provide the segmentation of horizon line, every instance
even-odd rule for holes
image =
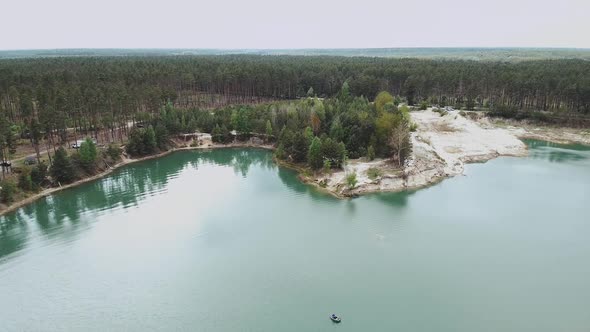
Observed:
[[[115,47],[76,47],[54,48],[34,48],[0,49],[0,52],[21,51],[49,51],[72,50],[208,50],[231,51],[279,51],[283,50],[287,51],[300,50],[379,50],[398,49],[402,50],[431,49],[486,49],[490,50],[497,49],[529,49],[552,50],[585,50],[590,51],[590,47],[566,47],[544,46],[413,46],[409,47],[345,47],[323,48],[308,47],[280,48],[226,48],[204,47]]]

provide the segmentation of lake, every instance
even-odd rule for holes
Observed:
[[[372,331],[552,331],[590,331],[590,148],[577,145],[564,146],[529,140],[530,156],[525,158],[502,157],[483,164],[467,165],[465,175],[448,179],[432,187],[412,192],[369,195],[350,200],[338,200],[298,181],[296,172],[275,166],[269,151],[234,149],[177,152],[162,158],[129,165],[102,179],[46,197],[0,219],[0,331]],[[336,325],[329,320],[330,313],[342,315],[342,323]]]

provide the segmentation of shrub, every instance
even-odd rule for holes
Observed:
[[[281,142],[281,145],[280,143],[275,151],[275,154],[276,158],[283,160],[286,158],[286,155],[283,144]]]
[[[346,177],[346,182],[349,189],[353,189],[356,187],[357,183],[357,177],[356,172],[353,172]]]
[[[18,177],[18,187],[24,191],[31,191],[33,188],[33,182],[31,178],[31,172],[30,168],[26,167],[21,171],[21,172]]]
[[[380,177],[382,173],[381,172],[378,168],[372,167],[367,170],[367,175],[371,180],[375,180],[376,178]]]
[[[33,183],[33,189],[38,190],[43,183],[45,183],[47,175],[48,166],[43,162],[41,162],[36,166],[31,169],[31,171],[30,176]]]
[[[107,147],[106,153],[109,158],[114,161],[116,161],[120,159],[122,150],[120,146],[116,144],[109,144],[108,149]]]
[[[392,102],[388,102],[390,103],[386,103],[383,107],[383,110],[387,112],[391,112],[393,113],[397,111],[398,109],[396,105]]]
[[[14,200],[14,196],[16,192],[16,187],[14,183],[9,181],[5,181],[1,183],[2,190],[1,188],[0,193],[0,198],[2,202],[8,204],[13,202]]]
[[[427,101],[423,101],[420,103],[419,110],[426,110],[428,107],[429,106]]]
[[[268,143],[271,139],[273,134],[273,130],[272,125],[269,119],[268,121],[267,119],[265,127],[266,139]],[[311,87],[310,89],[310,91],[311,89],[313,94],[313,90]]]
[[[371,145],[370,145],[367,150],[367,159],[371,161],[375,159],[375,150],[373,146]]]
[[[221,126],[217,125],[213,128],[212,135],[212,141],[215,143],[227,143],[231,140],[231,136],[229,131],[225,125]]]
[[[433,111],[440,114],[441,117],[446,115],[449,113],[446,110],[438,108],[434,108]]]
[[[342,142],[338,143],[334,140],[330,138],[325,138],[327,139],[322,140],[322,154],[323,158],[328,159],[330,162],[332,167],[340,168],[345,162],[346,156],[346,150],[345,146]]]
[[[383,91],[376,96],[376,97],[374,101],[375,107],[378,112],[381,112],[385,110],[385,105],[391,103],[392,106],[396,106],[394,104],[394,98],[389,92]]]
[[[323,163],[323,170],[325,173],[329,173],[331,169],[332,166],[330,161],[329,159],[325,159]]]
[[[156,152],[157,146],[158,148],[155,131],[151,125],[147,128],[133,128],[130,134],[128,142],[126,146],[127,153],[131,155],[135,155],[140,156],[151,154]]]
[[[489,114],[491,116],[495,116],[505,118],[515,118],[518,116],[518,112],[516,108],[517,107],[505,105],[492,105]]]

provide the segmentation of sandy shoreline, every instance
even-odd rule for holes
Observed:
[[[388,160],[365,161],[361,160],[352,160],[345,166],[344,170],[335,172],[329,175],[321,175],[307,181],[312,181],[340,197],[353,196],[376,192],[393,192],[423,188],[439,182],[445,178],[462,174],[466,163],[483,162],[501,156],[527,156],[527,147],[517,136],[505,129],[499,128],[483,128],[477,123],[462,116],[456,111],[443,116],[428,109],[427,111],[411,112],[412,121],[418,125],[417,131],[412,134],[413,151],[404,169],[394,168]],[[358,184],[353,190],[346,188],[346,176],[356,172]],[[380,174],[371,179],[368,174],[369,169],[378,170]]]
[[[522,139],[530,139],[541,140],[559,144],[577,144],[590,145],[590,129],[547,126],[521,121],[483,118],[478,121],[483,127],[490,126],[505,129],[516,136]]]

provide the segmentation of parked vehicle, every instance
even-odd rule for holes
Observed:
[[[71,148],[76,149],[80,148],[81,144],[87,139],[80,139],[82,140],[78,140],[72,144],[71,143]],[[97,143],[95,139],[91,139],[94,144],[96,144]]]
[[[37,160],[35,156],[27,156],[24,160],[24,164],[27,165],[33,165],[37,163]]]

